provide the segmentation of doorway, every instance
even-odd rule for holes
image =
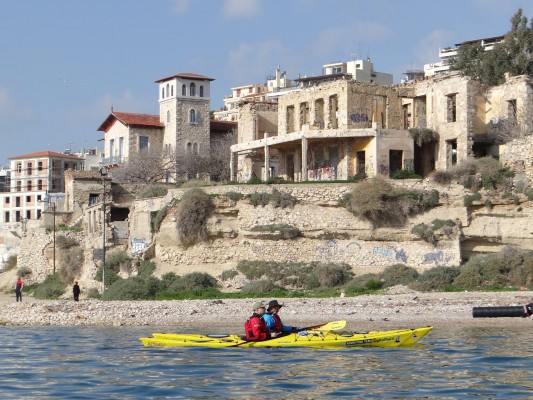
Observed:
[[[356,174],[361,174],[366,172],[365,157],[365,151],[358,151],[356,154]]]
[[[401,150],[389,150],[389,176],[391,176],[396,172],[403,169],[403,151]]]
[[[287,179],[293,181],[294,181],[294,155],[292,154],[288,155],[287,156],[286,162],[287,164],[286,168],[287,172]]]

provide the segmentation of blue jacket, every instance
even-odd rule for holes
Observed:
[[[266,324],[270,332],[274,332],[277,330],[275,329],[276,323],[276,319],[273,314],[269,313],[265,313],[262,317]],[[278,314],[278,318],[281,324],[282,328],[282,332],[288,332],[292,331],[293,327],[291,326],[284,325],[281,321],[281,320]]]

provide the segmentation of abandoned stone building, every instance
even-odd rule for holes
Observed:
[[[365,173],[369,176],[379,174],[389,176],[402,169],[426,176],[434,170],[446,170],[468,158],[490,155],[499,157],[506,142],[530,132],[533,109],[533,87],[529,78],[522,76],[508,78],[505,83],[497,87],[485,88],[475,81],[456,72],[392,86],[383,86],[351,80],[349,76],[307,78],[300,80],[301,89],[279,97],[277,109],[277,126],[272,126],[275,118],[273,108],[263,108],[258,104],[241,108],[239,115],[239,142],[232,147],[233,179],[244,182],[254,177],[265,179],[279,176],[291,181],[347,179],[356,174]],[[414,143],[411,128],[417,128],[432,132],[431,140]]]

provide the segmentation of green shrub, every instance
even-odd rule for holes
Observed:
[[[436,231],[442,229],[440,228],[449,227],[455,227],[456,225],[457,224],[453,221],[449,219],[447,220],[436,219],[432,221],[431,225],[433,230]]]
[[[504,192],[501,196],[502,199],[506,199],[511,198],[512,194],[513,193],[508,192]]]
[[[116,251],[111,251],[107,253],[106,258],[106,274],[108,270],[112,270],[117,273],[121,271],[128,273],[131,273],[131,267],[132,259],[125,251],[119,250],[114,250]]]
[[[278,208],[292,208],[297,203],[297,199],[295,197],[288,193],[281,192],[275,189],[271,192],[270,201],[272,207]]]
[[[21,277],[25,277],[31,275],[32,272],[30,268],[26,267],[21,267],[17,272],[17,276]]]
[[[215,182],[203,179],[191,179],[184,182],[180,185],[180,188],[198,188],[208,186],[214,186]]]
[[[357,293],[378,290],[383,287],[383,283],[381,282],[379,274],[368,273],[358,276],[357,276],[347,283],[344,287],[347,293]]]
[[[168,186],[164,185],[148,185],[139,193],[137,197],[141,199],[147,198],[158,197],[162,197],[167,195],[168,193]]]
[[[40,299],[57,299],[64,294],[67,286],[60,278],[58,273],[52,275],[48,275],[42,283],[37,285],[33,292],[33,297]]]
[[[379,177],[375,177],[367,180],[356,185],[350,195],[345,198],[346,204],[346,208],[358,217],[369,220],[375,227],[380,226],[404,226],[409,215],[421,213],[428,209],[437,205],[439,201],[439,194],[437,190],[423,191],[396,189],[387,181],[383,178]]]
[[[87,289],[86,296],[89,299],[100,299],[101,297],[100,293],[97,289],[93,287],[88,290]]]
[[[160,226],[162,222],[166,216],[169,209],[168,205],[165,205],[165,206],[156,212],[152,212],[151,215],[151,232],[158,232],[160,228]]]
[[[456,277],[458,277],[461,271],[460,267],[436,266],[425,271],[418,276],[417,280],[408,284],[409,287],[415,290],[422,291],[444,291],[452,285]]]
[[[380,281],[382,281],[384,287],[389,287],[397,285],[406,285],[410,283],[416,279],[419,275],[416,269],[407,266],[403,264],[396,264],[386,268],[380,275]]]
[[[105,273],[105,287],[109,287],[111,285],[115,282],[122,279],[118,274],[113,268],[109,268],[106,264]],[[102,282],[103,275],[103,270],[101,264],[98,268],[94,278],[97,281]]]
[[[296,227],[286,224],[272,224],[270,225],[258,225],[253,227],[250,231],[261,232],[268,232],[272,233],[279,232],[281,235],[282,239],[293,239],[301,236],[301,231]]]
[[[263,180],[262,182],[261,178],[255,177],[253,177],[249,179],[247,183],[250,184],[263,184]]]
[[[59,277],[66,283],[74,282],[73,281],[80,276],[84,262],[84,254],[83,249],[78,246],[64,250],[60,253],[59,262]]]
[[[362,181],[368,177],[366,173],[362,172],[362,173],[355,174],[354,176],[349,179],[350,181],[354,182],[358,182]]]
[[[435,131],[431,129],[427,128],[409,128],[409,132],[415,143],[420,147],[424,144],[435,142],[439,142],[439,134]]]
[[[412,233],[418,237],[426,242],[433,244],[436,242],[436,238],[434,234],[434,231],[432,227],[423,223],[421,223],[416,225],[411,229],[411,233]]]
[[[422,179],[423,177],[417,174],[413,171],[407,170],[405,170],[401,169],[403,170],[398,170],[393,173],[391,177],[391,179],[400,179],[398,180],[405,179]]]
[[[277,290],[282,289],[271,280],[260,280],[258,281],[251,282],[247,284],[241,289],[241,293],[249,294],[256,296],[266,295],[272,293]]]
[[[465,195],[463,198],[463,203],[465,207],[470,207],[474,201],[482,200],[481,199],[482,197],[480,193],[478,192],[477,192],[470,195]]]
[[[185,247],[191,246],[208,239],[207,221],[214,211],[215,207],[213,202],[210,196],[200,189],[192,189],[184,193],[179,204],[177,212],[177,219],[178,241]]]
[[[7,263],[5,264],[4,271],[8,271],[14,269],[17,265],[17,256],[15,255],[10,255],[7,260]]]
[[[71,247],[79,246],[80,244],[76,238],[74,238],[67,236],[61,235],[57,235],[55,241],[56,239],[56,248],[59,249],[63,250],[73,248]]]
[[[138,268],[138,275],[143,277],[147,277],[152,275],[156,268],[156,266],[155,262],[146,260],[143,260],[139,263]]]
[[[331,288],[336,287],[342,285],[348,281],[353,278],[354,274],[350,265],[346,264],[318,264],[315,268],[313,272],[321,286]]]
[[[257,205],[265,206],[270,203],[271,198],[271,194],[263,192],[255,192],[248,195],[249,202],[255,207],[259,206]]]
[[[434,172],[433,173],[431,177],[434,182],[441,185],[449,185],[453,179],[453,175],[449,172],[447,171],[443,171],[439,170]]]
[[[212,276],[206,273],[193,272],[183,276],[180,281],[180,285],[183,290],[201,290],[209,288],[214,288],[218,287],[216,279]]]
[[[161,287],[161,281],[154,277],[145,277],[135,276],[116,281],[106,289],[102,299],[107,300],[133,300],[154,299],[156,294]]]
[[[227,197],[231,200],[236,202],[242,200],[245,196],[241,193],[233,191],[228,191],[230,192],[226,192],[225,195]]]
[[[62,224],[56,226],[56,231],[59,232],[82,232],[83,230],[83,228],[79,223],[73,226],[69,226]]]
[[[221,273],[220,278],[224,282],[233,278],[238,275],[239,275],[239,272],[237,270],[233,269],[229,270],[226,270]]]
[[[270,177],[266,182],[266,184],[284,184],[288,182],[282,177]]]
[[[527,197],[529,201],[533,200],[533,188],[526,188],[524,191],[524,193]]]

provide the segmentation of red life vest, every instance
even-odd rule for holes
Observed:
[[[261,341],[266,339],[270,337],[270,334],[267,326],[263,319],[258,315],[254,313],[245,323],[245,331],[246,339],[252,341]]]
[[[273,331],[276,332],[283,332],[283,325],[281,319],[278,314],[271,314],[275,321],[275,323],[273,327]]]

